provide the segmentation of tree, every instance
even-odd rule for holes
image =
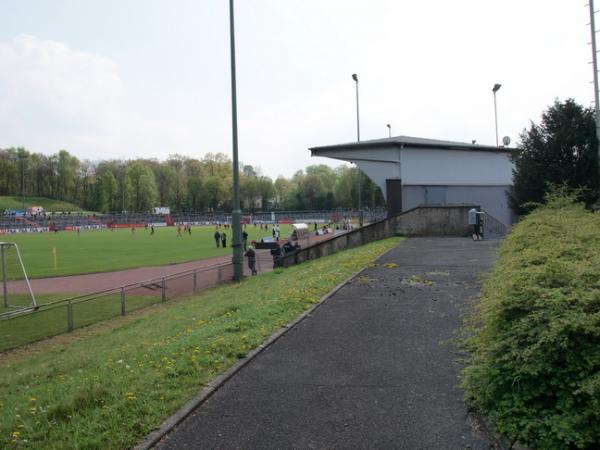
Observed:
[[[218,176],[209,176],[204,183],[204,190],[207,198],[207,202],[210,207],[214,210],[218,210],[223,207],[223,204],[227,195],[228,187],[225,180]]]
[[[597,143],[593,110],[579,105],[571,98],[562,103],[557,101],[543,113],[541,123],[537,125],[532,123],[530,129],[522,131],[520,144],[512,156],[515,167],[513,171],[513,186],[509,194],[510,206],[522,214],[530,209],[529,203],[541,203],[550,185],[565,185],[571,188],[583,188],[583,201],[589,204],[599,198],[600,178],[598,171]]]
[[[188,159],[180,155],[174,154],[176,155],[171,155],[167,161],[167,164],[172,168],[175,175],[173,189],[175,209],[181,212],[185,198],[184,197],[187,189],[186,185],[187,181],[185,174],[185,169],[187,160]]]
[[[171,195],[174,189],[175,184],[177,181],[177,175],[176,171],[172,166],[165,164],[158,164],[154,170],[158,192],[158,199],[160,206],[165,206],[169,204],[171,199]]]
[[[204,205],[203,185],[202,180],[199,176],[192,176],[188,178],[187,189],[187,195],[189,207],[192,211],[201,211]]]
[[[156,201],[157,193],[156,185],[154,175],[151,169],[146,165],[139,161],[132,164],[128,170],[128,176],[130,180],[132,189],[132,208],[136,211],[146,211],[150,210]]]
[[[119,202],[118,195],[118,183],[112,172],[106,171],[97,178],[96,189],[96,206],[97,210],[104,212],[115,211],[118,207]]]
[[[281,176],[279,176],[274,183],[274,191],[275,209],[282,209],[286,208],[286,201],[288,198],[290,193],[293,189],[293,183],[285,178]]]
[[[69,154],[69,152],[65,150],[60,150],[58,154],[57,168],[58,182],[57,191],[60,198],[67,200],[75,200],[75,182],[76,174],[80,164],[79,160],[75,157]]]

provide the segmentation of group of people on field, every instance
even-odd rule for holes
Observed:
[[[221,246],[224,248],[227,246],[227,235],[225,231],[220,232],[218,228],[215,230],[214,237],[217,248]]]

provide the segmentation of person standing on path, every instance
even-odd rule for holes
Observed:
[[[216,244],[217,249],[220,245],[221,239],[221,235],[218,230],[216,230],[214,236],[214,237]]]
[[[245,251],[245,255],[248,259],[248,266],[251,271],[252,275],[257,275],[257,271],[255,267],[256,259],[256,254],[253,246],[250,246],[246,252]]]
[[[473,227],[473,232],[472,236],[473,240],[482,240],[481,225],[481,215],[484,214],[480,212],[475,208],[473,208],[468,211],[468,224]]]
[[[221,234],[221,239],[222,247],[225,248],[226,246],[227,235],[226,234],[224,230]]]
[[[244,229],[242,233],[242,238],[244,251],[248,250],[247,249],[247,246],[248,234],[246,230]]]

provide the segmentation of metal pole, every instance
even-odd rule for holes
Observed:
[[[3,295],[4,307],[8,309],[8,304],[7,281],[7,272],[6,261],[5,246],[2,244],[0,244],[1,255],[2,263],[2,268],[3,290]]]
[[[363,226],[362,200],[361,172],[358,164],[356,164],[358,172],[358,201],[359,223],[359,227]],[[360,130],[359,107],[359,97],[358,78],[356,74],[353,74],[353,78],[355,82],[356,90],[356,103],[357,125],[357,142],[360,142]]]
[[[595,110],[596,131],[596,135],[598,143],[598,168],[600,172],[600,112],[599,89],[597,57],[596,37],[595,26],[595,19],[594,2],[593,0],[589,0],[591,36],[592,54],[594,88]]]
[[[120,294],[120,300],[121,312],[121,316],[125,316],[126,312],[125,301],[125,291],[123,287],[121,287]]]
[[[161,291],[161,300],[162,302],[166,302],[167,299],[166,294],[166,281],[164,277],[162,278]]]
[[[232,100],[232,130],[233,152],[233,200],[232,223],[233,237],[232,241],[234,272],[234,281],[240,281],[243,277],[243,258],[241,234],[241,216],[239,186],[238,140],[237,119],[236,73],[235,54],[234,13],[234,1],[229,0],[230,12],[230,37],[231,59],[231,78]]]
[[[74,327],[73,324],[73,310],[71,301],[69,300],[68,304],[67,305],[67,324],[68,332],[72,332]]]
[[[33,306],[37,306],[37,302],[27,275],[23,261],[18,247],[16,243],[14,245],[22,271],[28,288],[31,298],[32,298]]]
[[[498,129],[497,112],[496,93],[496,91],[493,91],[494,101],[495,122],[495,129],[496,143],[497,148],[499,144],[498,139]]]
[[[196,293],[197,291],[197,272],[198,271],[194,270],[193,275],[193,293]]]

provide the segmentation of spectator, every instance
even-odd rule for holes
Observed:
[[[253,276],[257,274],[257,271],[255,267],[256,259],[256,254],[253,246],[251,245],[246,252],[245,255],[248,259],[248,266]]]
[[[247,246],[248,234],[246,230],[244,229],[242,233],[242,238],[244,251],[248,250],[247,249]]]

